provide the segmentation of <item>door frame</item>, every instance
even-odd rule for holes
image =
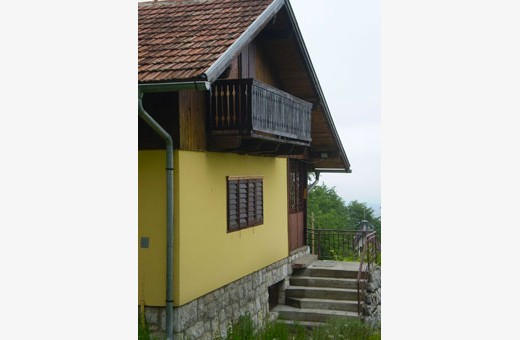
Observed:
[[[307,164],[297,159],[287,158],[287,200],[288,218],[288,246],[289,254],[295,250],[306,245],[307,227]],[[295,200],[294,204],[291,204],[291,191],[293,182],[296,182],[294,188]],[[296,229],[296,243],[293,247],[292,237],[291,233],[295,231],[293,230]],[[297,175],[297,179],[292,178],[291,173],[294,173],[295,171]],[[301,214],[301,221],[298,216],[294,217],[290,215]],[[296,218],[296,227],[294,227],[294,218]],[[293,211],[296,207],[296,212]]]

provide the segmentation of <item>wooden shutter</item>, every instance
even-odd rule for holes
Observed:
[[[258,225],[263,223],[263,178],[232,178],[228,177],[227,182],[227,198],[228,232]]]
[[[255,199],[254,203],[255,211],[255,223],[258,224],[262,224],[263,222],[263,183],[262,179],[259,179],[254,181],[254,195]]]
[[[256,223],[256,217],[255,219],[256,214],[255,197],[255,182],[251,181],[248,181],[247,184],[248,191],[247,196],[248,194],[247,207],[248,225],[252,225]]]
[[[238,208],[239,220],[239,227],[242,228],[247,227],[247,202],[248,198],[247,191],[247,181],[245,180],[240,180],[238,181],[239,185],[239,204]]]
[[[228,200],[227,204],[228,208],[228,231],[233,231],[239,229],[238,218],[239,213],[238,212],[238,180],[228,180],[228,187],[227,191],[228,195]]]

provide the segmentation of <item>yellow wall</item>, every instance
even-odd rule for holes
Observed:
[[[174,264],[174,305],[181,305],[283,258],[288,255],[286,158],[258,157],[221,153],[175,151],[175,221]],[[139,236],[150,236],[150,248],[139,250],[139,301],[144,300],[146,305],[164,305],[165,295],[165,245],[164,238],[165,232],[164,151],[139,151]],[[264,224],[233,233],[227,233],[226,198],[226,176],[263,176],[264,188]]]
[[[138,281],[139,302],[144,299],[147,305],[161,306],[165,304],[166,249],[165,235],[166,231],[166,202],[165,197],[166,193],[165,186],[166,181],[165,172],[165,151],[139,151],[138,156],[138,245]],[[143,236],[149,238],[149,248],[144,249],[140,248],[140,240]]]

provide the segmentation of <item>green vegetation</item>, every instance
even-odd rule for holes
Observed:
[[[312,188],[308,195],[308,220],[309,226],[313,226],[317,230],[321,229],[344,230],[354,231],[359,229],[359,223],[363,220],[367,220],[376,232],[378,240],[381,241],[381,216],[375,216],[372,208],[368,207],[366,203],[361,203],[355,200],[347,204],[340,198],[336,192],[334,187],[328,187],[324,184]],[[339,261],[360,261],[360,254],[356,248],[355,238],[352,233],[347,237],[341,236],[341,233],[329,232],[321,232],[323,233],[309,234],[309,244],[313,246],[313,250],[319,255],[321,259],[329,259]],[[376,259],[372,259],[376,263],[381,264],[380,256]],[[369,256],[367,252],[365,262]]]
[[[146,323],[141,321],[142,316],[140,312],[139,318],[138,329],[138,340],[157,340],[157,338],[152,336],[150,333],[150,331],[147,324]]]
[[[250,317],[246,315],[239,318],[238,322],[229,327],[227,333],[227,337],[216,336],[214,340],[271,340],[275,339],[280,340],[328,340],[333,339],[356,340],[381,340],[381,330],[372,328],[358,319],[344,318],[339,318],[331,319],[322,326],[314,328],[310,330],[300,325],[295,325],[291,326],[277,322],[268,322],[262,329],[256,330]],[[138,340],[157,340],[157,338],[152,336],[146,324],[139,323]]]
[[[290,327],[284,324],[273,322],[269,323],[262,329],[256,331],[251,320],[248,316],[242,316],[237,323],[229,327],[227,336],[224,340],[270,340],[274,339],[281,340],[299,340],[308,339],[307,330],[301,326]],[[215,340],[223,340],[222,338],[218,338]]]
[[[315,328],[310,336],[314,340],[336,339],[355,340],[381,340],[381,333],[380,329],[373,329],[368,325],[357,319],[341,319],[332,319],[324,326]]]
[[[248,316],[242,316],[239,321],[228,329],[228,335],[224,340],[270,340],[274,339],[281,340],[303,340],[307,339],[318,340],[343,339],[348,340],[380,340],[381,336],[380,329],[373,329],[368,325],[357,319],[347,319],[343,318],[331,319],[323,326],[314,328],[309,330],[300,325],[292,326],[274,322],[268,324],[262,329],[255,331],[253,323]],[[220,340],[224,338],[216,338]]]
[[[310,224],[312,220],[312,216],[314,216],[314,224],[315,228],[330,229],[339,229],[356,230],[360,221],[365,219],[373,226],[377,233],[378,239],[381,240],[381,216],[374,216],[374,212],[372,208],[368,207],[366,203],[361,203],[356,200],[352,201],[347,205],[343,200],[336,192],[334,187],[328,187],[324,184],[315,186],[308,194],[308,220]]]
[[[331,248],[330,253],[332,256],[332,260],[337,261],[345,261],[356,262],[360,260],[360,255],[359,257],[357,253],[350,253],[345,256],[336,253],[338,252],[333,249],[332,250]]]

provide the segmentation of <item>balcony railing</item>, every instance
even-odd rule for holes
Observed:
[[[209,126],[214,133],[231,135],[250,136],[261,138],[274,138],[289,141],[294,141],[309,145],[311,141],[311,114],[312,104],[254,79],[242,79],[238,80],[218,80],[212,86],[210,102],[211,110]]]

